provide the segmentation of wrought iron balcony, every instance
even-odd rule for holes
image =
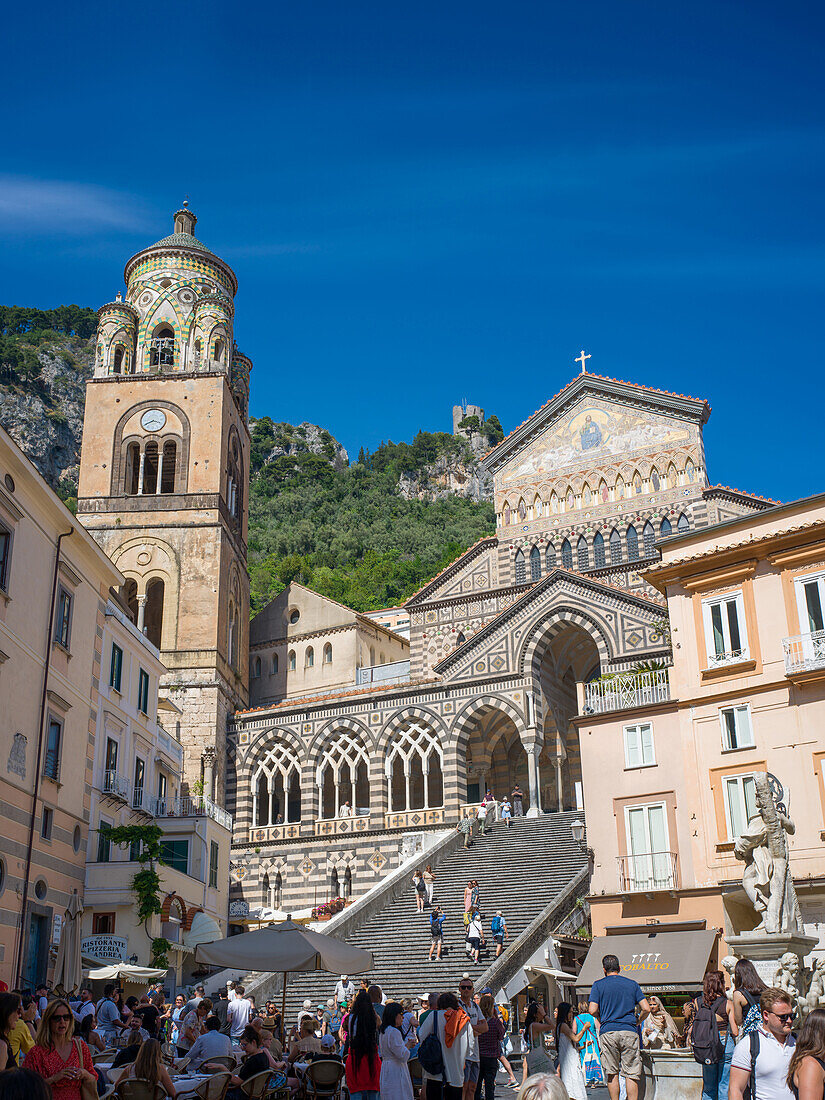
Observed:
[[[670,700],[669,672],[667,668],[643,673],[620,675],[603,680],[596,680],[585,685],[585,714],[601,713],[645,706]]]
[[[150,808],[153,817],[160,818],[195,817],[208,816],[227,829],[232,830],[232,818],[230,814],[207,797],[195,795],[190,797],[174,798],[157,798],[151,801]]]
[[[128,802],[129,800],[129,783],[127,778],[119,774],[113,770],[105,770],[103,774],[102,790],[105,795]]]
[[[626,855],[617,857],[618,887],[620,893],[649,893],[661,891],[671,891],[678,888],[677,852],[662,852],[637,855]]]
[[[56,782],[59,782],[60,776],[60,757],[59,750],[50,749],[45,751],[43,763],[43,776]]]
[[[825,669],[825,630],[783,639],[783,646],[786,675]]]
[[[748,659],[749,655],[747,648],[741,648],[736,650],[708,653],[708,669],[735,664]]]

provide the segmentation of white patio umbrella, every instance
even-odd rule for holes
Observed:
[[[285,1024],[286,985],[288,973],[322,970],[332,973],[356,974],[373,969],[372,953],[342,942],[329,935],[318,933],[298,925],[289,918],[282,923],[197,946],[194,958],[198,962],[234,969],[250,969],[283,973],[282,1028]]]
[[[81,920],[84,910],[83,904],[75,889],[71,896],[65,914],[58,949],[53,984],[56,989],[61,988],[68,995],[79,988],[82,978],[81,939]]]

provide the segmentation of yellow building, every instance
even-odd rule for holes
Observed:
[[[102,640],[109,589],[122,583],[123,576],[35,470],[6,432],[0,428],[0,745],[0,809],[3,819],[3,840],[0,844],[0,976],[12,987],[20,983],[31,988],[50,976],[61,917],[73,891],[83,893],[102,657]]]
[[[756,814],[754,773],[767,772],[777,778],[796,830],[790,838],[790,864],[806,930],[825,950],[825,799],[822,764],[825,753],[825,495],[819,495],[660,541],[661,562],[647,567],[643,577],[666,596],[672,648],[672,668],[580,684],[578,725],[587,816],[587,839],[595,858],[590,900],[594,934],[649,924],[720,929],[719,957],[726,952],[726,939],[752,930],[758,921],[742,887],[743,864],[734,856],[734,844]]]
[[[183,984],[191,974],[195,944],[221,938],[226,934],[231,818],[227,812],[201,793],[181,794],[183,746],[162,724],[174,729],[181,712],[169,698],[158,696],[159,683],[167,673],[156,647],[140,632],[116,597],[111,596],[106,606],[102,643],[102,661],[92,793],[90,842],[88,847],[82,950],[85,957],[103,964],[130,959],[142,966],[153,965],[152,939],[163,936],[174,945],[169,957],[171,989]],[[148,825],[162,828],[160,876],[164,915],[151,918],[146,927],[137,918],[131,880],[139,869],[137,846],[121,847],[110,842],[101,826]]]

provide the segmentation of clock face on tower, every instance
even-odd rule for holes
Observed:
[[[144,429],[148,431],[158,431],[162,429],[166,422],[166,415],[161,409],[150,409],[143,413],[141,420],[141,424]]]

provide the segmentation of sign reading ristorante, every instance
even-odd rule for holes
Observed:
[[[126,939],[109,934],[98,934],[81,940],[81,952],[88,957],[108,962],[115,961],[124,961],[128,944]]]

